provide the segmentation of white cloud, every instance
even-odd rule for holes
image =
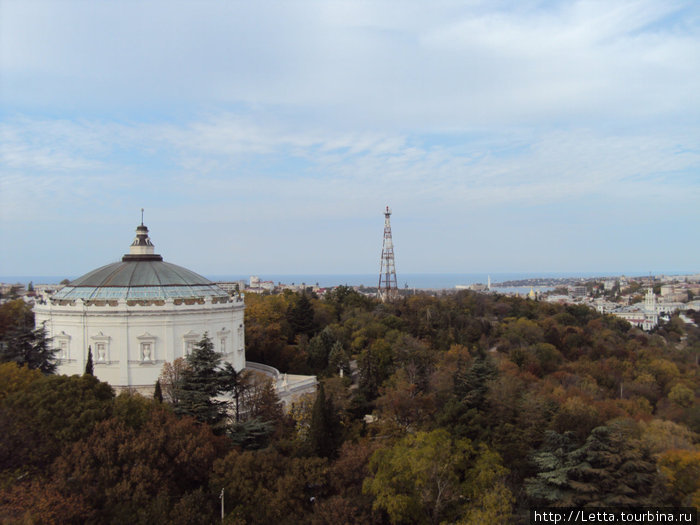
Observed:
[[[85,5],[81,3],[5,2],[0,51],[7,102],[21,106],[42,101],[46,104],[86,105],[94,110],[107,106],[124,111],[166,111],[174,105],[249,104],[295,117],[349,129],[368,129],[468,130],[513,124],[544,125],[558,118],[595,119],[646,118],[699,112],[700,71],[692,65],[700,52],[697,6],[691,3],[623,0],[614,2],[554,2],[544,7],[529,3],[474,3],[457,6],[451,2],[324,2],[238,3],[202,2],[187,4],[126,2]]]
[[[288,246],[298,234],[326,237],[327,222],[343,223],[352,254],[362,252],[363,218],[374,217],[388,202],[425,237],[421,240],[442,260],[460,255],[441,250],[439,234],[462,240],[462,233],[487,216],[494,234],[519,246],[528,227],[561,238],[561,225],[574,211],[590,221],[590,235],[607,230],[610,217],[625,225],[629,239],[639,239],[634,222],[678,223],[682,235],[698,199],[700,96],[700,10],[694,2],[641,0],[554,2],[469,1],[265,2],[41,2],[5,0],[0,21],[0,68],[3,72],[0,120],[0,207],[5,231],[32,221],[49,229],[59,220],[82,222],[88,229],[142,206],[188,235],[192,224],[221,224],[226,236],[242,235],[254,247]],[[681,258],[689,249],[674,249]]]
[[[607,193],[630,183],[653,194],[659,184],[676,188],[688,184],[683,174],[700,166],[699,131],[679,128],[674,134],[603,135],[593,130],[583,130],[512,133],[456,142],[452,145],[430,144],[431,137],[381,134],[354,134],[286,129],[281,125],[265,126],[234,115],[221,115],[177,126],[166,124],[58,123],[22,119],[4,124],[3,136],[11,138],[9,150],[3,154],[11,168],[27,170],[24,181],[15,180],[13,185],[30,186],[63,179],[64,186],[74,186],[80,178],[80,186],[96,193],[106,186],[117,192],[140,188],[149,192],[217,200],[226,195],[266,195],[271,214],[285,198],[315,202],[384,195],[413,202],[436,198],[448,202],[468,202],[473,205],[531,201],[544,203],[567,196]],[[147,166],[154,163],[160,167],[155,173]],[[142,168],[140,158],[145,157],[146,168]]]

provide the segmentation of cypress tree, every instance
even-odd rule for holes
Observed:
[[[85,369],[85,375],[95,376],[94,375],[94,369],[93,358],[91,349],[91,345],[88,348],[88,354],[87,361]]]
[[[337,417],[332,399],[326,398],[323,384],[321,383],[318,390],[317,395],[312,411],[312,416],[309,437],[312,449],[315,454],[320,457],[331,458],[335,457],[340,441],[340,429],[338,417]]]
[[[162,390],[159,378],[156,382],[153,396],[156,401],[160,403],[164,402],[163,401],[163,397]]]

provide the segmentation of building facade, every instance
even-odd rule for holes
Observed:
[[[185,268],[163,261],[162,256],[154,253],[154,246],[148,237],[148,228],[142,224],[136,228],[137,235],[128,252],[121,261],[104,266],[86,274],[67,285],[42,304],[36,304],[34,309],[37,326],[44,325],[58,350],[59,364],[58,372],[64,374],[80,374],[84,372],[89,350],[92,351],[95,376],[118,389],[152,390],[164,363],[188,355],[206,332],[223,358],[239,371],[246,366],[244,344],[244,304],[242,295],[231,295],[205,278]]]
[[[646,331],[650,331],[658,326],[659,314],[656,297],[651,286],[647,291],[644,301],[643,306],[635,305],[628,306],[617,309],[610,312],[614,315],[625,320],[634,325]]]

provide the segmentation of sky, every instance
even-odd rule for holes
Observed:
[[[165,259],[205,275],[379,272],[385,206],[390,205],[397,273],[541,272],[698,272],[700,263],[700,3],[690,0],[529,1],[470,0],[272,1],[63,1],[0,0],[0,275],[80,275],[126,254],[143,209],[152,240]]]

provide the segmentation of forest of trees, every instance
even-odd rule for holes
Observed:
[[[419,293],[385,305],[342,286],[322,297],[295,293],[246,297],[246,359],[272,365],[284,372],[318,375],[318,394],[301,398],[285,413],[270,383],[223,365],[206,336],[188,358],[165,365],[153,398],[126,393],[116,396],[110,387],[89,374],[69,377],[53,374],[46,338],[28,323],[31,313],[10,302],[0,307],[0,505],[1,523],[213,523],[219,520],[223,488],[225,524],[326,523],[428,524],[527,523],[529,508],[536,505],[579,506],[700,506],[700,329],[675,317],[652,333],[644,333],[619,319],[599,314],[584,306],[567,306],[465,291],[437,296]],[[21,333],[31,338],[23,347]]]

